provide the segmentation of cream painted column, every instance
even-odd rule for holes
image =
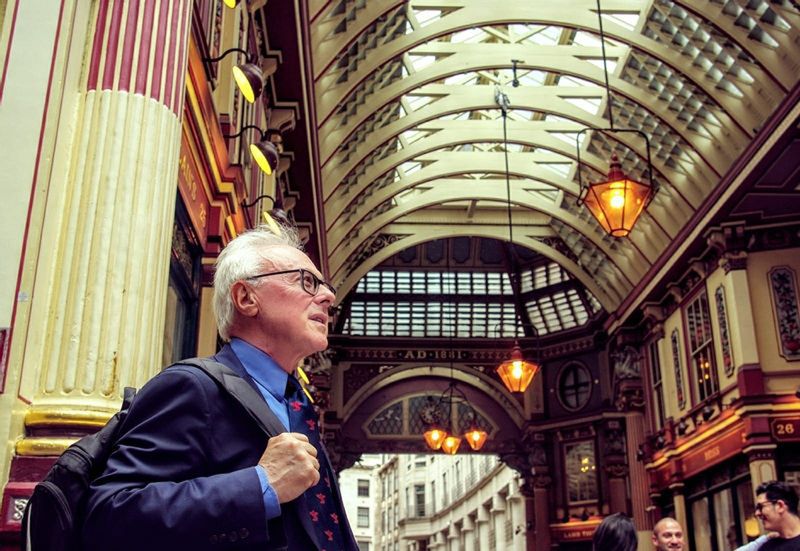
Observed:
[[[683,495],[684,487],[682,483],[670,486],[670,488],[673,492],[673,501],[675,509],[675,518],[684,530],[684,533],[687,529],[688,521],[685,496]]]
[[[762,445],[762,446],[746,448],[744,451],[748,458],[749,464],[749,470],[751,477],[751,481],[754,497],[756,488],[762,483],[778,479],[776,463],[774,459],[776,445]]]
[[[454,524],[451,523],[447,531],[446,538],[448,551],[459,551],[460,549],[458,538],[459,538],[459,534]]]
[[[485,504],[478,507],[477,525],[479,540],[479,549],[484,550],[489,548],[490,516]]]
[[[477,551],[475,548],[475,538],[474,534],[475,528],[475,524],[472,516],[468,515],[463,520],[462,532],[464,535],[464,551]]]
[[[61,146],[71,149],[63,171],[52,178],[47,201],[48,214],[41,239],[48,252],[40,257],[26,346],[20,394],[31,402],[25,420],[28,437],[17,444],[17,455],[54,455],[71,439],[32,437],[41,429],[56,435],[103,423],[118,406],[123,386],[139,387],[160,369],[171,238],[173,226],[189,31],[193,2],[189,0],[96,1],[86,30],[85,77],[71,142]]]
[[[746,268],[746,253],[740,253],[736,255],[726,254],[720,261],[720,265],[725,272],[725,284],[726,304],[729,321],[730,340],[734,365],[737,373],[742,366],[749,365],[758,365],[760,362],[756,337],[755,324]]]
[[[494,528],[495,549],[505,549],[505,534],[504,525],[506,517],[506,500],[502,495],[497,494],[492,497],[491,520],[491,524]]]
[[[526,551],[526,538],[525,534],[526,528],[525,496],[521,494],[516,484],[512,484],[512,492],[507,499],[508,517],[511,522],[512,530],[512,545],[510,549],[516,551]]]

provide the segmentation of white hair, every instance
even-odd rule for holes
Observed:
[[[215,292],[213,304],[216,321],[220,336],[224,342],[230,341],[230,331],[235,311],[231,296],[231,288],[235,282],[254,276],[263,268],[264,261],[270,261],[267,251],[270,247],[286,246],[302,250],[302,243],[295,229],[281,226],[281,234],[276,234],[267,226],[258,226],[239,235],[227,244],[216,260],[213,285]]]

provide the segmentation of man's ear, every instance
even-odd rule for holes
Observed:
[[[231,288],[231,297],[234,308],[242,315],[246,317],[253,317],[257,315],[259,310],[259,306],[253,289],[248,285],[241,281],[236,281]]]

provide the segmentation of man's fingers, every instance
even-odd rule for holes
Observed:
[[[314,457],[317,457],[318,453],[316,447],[309,443],[305,445],[307,452]]]
[[[305,442],[309,442],[307,435],[301,433],[291,432],[289,433],[285,433],[297,439]]]

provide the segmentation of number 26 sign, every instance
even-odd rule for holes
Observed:
[[[771,425],[771,432],[774,439],[780,441],[800,441],[800,419],[796,418],[773,418],[770,423]]]

